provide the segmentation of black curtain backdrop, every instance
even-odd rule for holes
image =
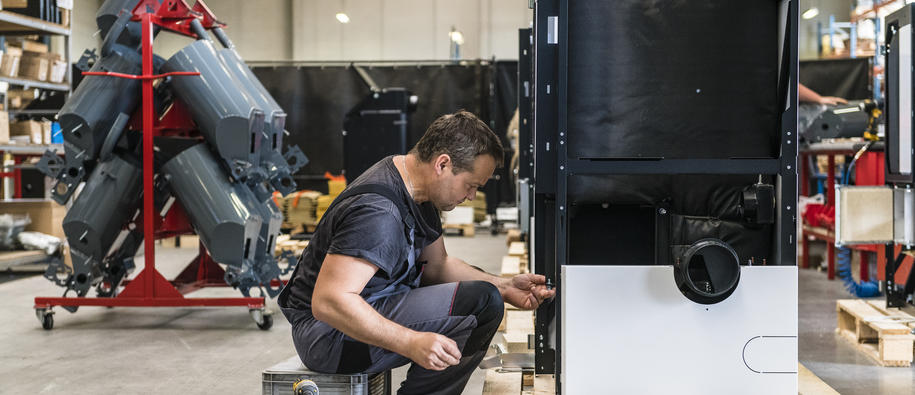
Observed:
[[[842,97],[851,100],[872,99],[873,92],[871,73],[873,58],[866,57],[862,58],[799,61],[799,79],[802,84],[822,95]]]
[[[287,114],[286,128],[290,134],[284,144],[297,144],[309,159],[309,163],[295,176],[300,189],[311,189],[326,192],[323,173],[341,174],[343,167],[341,130],[345,113],[358,103],[370,90],[351,66],[304,65],[300,66],[255,66],[252,70]],[[380,88],[397,87],[406,88],[419,98],[416,111],[410,115],[408,146],[415,144],[432,121],[441,115],[464,109],[478,115],[501,137],[506,148],[506,166],[512,153],[504,132],[515,110],[517,99],[517,61],[486,62],[476,61],[459,64],[412,64],[401,62],[396,65],[360,64]],[[514,203],[514,188],[504,166],[484,188],[491,212],[500,203]]]

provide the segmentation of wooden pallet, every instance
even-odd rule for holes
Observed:
[[[882,366],[909,367],[913,359],[913,344],[915,344],[915,337],[909,324],[915,322],[915,317],[894,309],[885,309],[885,303],[882,311],[866,301],[857,299],[837,300],[837,333],[856,344],[859,349]]]
[[[466,237],[471,237],[475,236],[475,228],[474,224],[443,224],[443,230],[447,233],[451,233],[448,231],[457,231],[456,233]]]
[[[522,235],[520,229],[509,229],[507,232],[506,241],[506,245],[509,246],[514,242],[521,242],[522,240]]]
[[[517,371],[507,371],[503,372],[496,369],[488,369],[486,373],[483,390],[483,395],[548,395],[555,394],[555,380],[553,375],[547,375],[543,374],[537,375],[530,371],[519,372]]]
[[[275,255],[279,255],[284,250],[288,251],[292,251],[296,256],[299,256],[307,246],[310,242],[307,240],[295,240],[291,239],[289,235],[280,235],[277,239],[275,247]]]

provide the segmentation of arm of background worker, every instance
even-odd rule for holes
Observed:
[[[490,282],[498,288],[505,302],[509,303],[521,309],[536,309],[542,301],[555,295],[555,291],[546,288],[544,275],[522,274],[509,279],[504,278],[493,275],[476,268],[457,258],[447,254],[444,245],[443,237],[440,238],[425,248],[419,259],[427,262],[423,272],[422,280],[424,284],[435,284],[462,281],[471,281],[476,280]]]
[[[829,96],[822,96],[802,84],[798,83],[798,98],[799,102],[805,102],[822,104],[827,105],[847,104],[846,99]]]
[[[312,297],[312,312],[315,318],[328,324],[356,340],[392,351],[410,359],[429,370],[442,370],[459,362],[461,354],[457,345],[451,338],[435,333],[414,331],[389,320],[380,314],[361,297],[360,293],[379,268],[365,260],[344,255],[328,254],[325,258],[317,279]]]

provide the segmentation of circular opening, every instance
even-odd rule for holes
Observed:
[[[88,281],[88,277],[86,274],[80,273],[82,274],[78,274],[75,279],[76,279],[77,283],[83,284],[87,282]]]
[[[297,158],[293,156],[289,158],[288,163],[290,166],[294,166],[296,164],[297,160]]]
[[[70,167],[67,172],[68,176],[75,178],[79,175],[79,171],[78,169],[74,167]]]
[[[292,181],[288,178],[283,178],[280,183],[284,187],[290,187],[292,183]]]
[[[824,124],[821,125],[822,130],[824,130],[824,131],[829,129],[829,125],[824,123]]]
[[[734,290],[738,283],[740,275],[739,259],[735,251],[727,244],[717,239],[703,239],[690,246],[680,258],[675,273],[675,280],[681,291],[690,299],[698,303],[709,304],[717,303],[727,298]]]
[[[73,131],[72,133],[76,138],[81,139],[82,137],[81,132],[79,131]]]
[[[56,190],[57,194],[62,195],[63,195],[67,193],[68,189],[67,185],[62,183],[58,183],[56,187]]]

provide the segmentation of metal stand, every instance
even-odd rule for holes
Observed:
[[[182,210],[172,207],[165,219],[156,215],[154,204],[154,193],[153,140],[155,136],[186,135],[196,127],[178,102],[159,120],[154,110],[153,91],[153,81],[164,77],[200,75],[196,72],[176,72],[153,75],[153,25],[194,38],[198,36],[190,30],[190,20],[201,17],[202,25],[208,29],[221,26],[203,2],[198,0],[192,10],[183,0],[166,0],[160,4],[154,0],[143,0],[134,8],[132,20],[142,22],[142,75],[131,75],[107,72],[84,72],[84,75],[101,75],[142,80],[142,109],[143,151],[143,227],[145,255],[144,269],[131,281],[125,281],[125,288],[114,297],[36,297],[34,307],[38,318],[44,328],[50,330],[53,326],[53,306],[162,307],[225,307],[230,306],[247,307],[259,328],[266,330],[272,326],[272,316],[265,310],[265,297],[188,298],[183,295],[205,287],[227,286],[223,279],[224,271],[211,259],[201,244],[199,256],[188,265],[174,281],[167,281],[155,267],[155,240],[184,233],[190,228]]]

